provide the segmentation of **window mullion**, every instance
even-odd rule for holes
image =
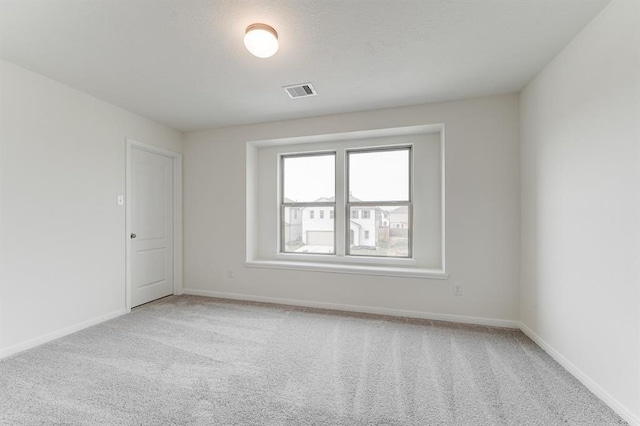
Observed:
[[[345,150],[338,150],[336,153],[335,182],[336,186],[335,191],[335,201],[336,201],[334,222],[335,230],[335,237],[334,241],[336,246],[336,256],[345,256],[346,230],[346,225],[349,219],[345,217],[346,192],[346,181]]]

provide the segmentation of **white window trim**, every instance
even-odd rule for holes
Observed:
[[[247,172],[247,193],[246,206],[247,210],[246,241],[246,257],[245,266],[259,268],[295,270],[382,276],[421,278],[444,280],[449,277],[446,271],[445,204],[445,124],[432,124],[330,134],[250,141],[246,142]],[[440,133],[441,213],[441,268],[435,269],[416,268],[416,258],[400,258],[332,255],[328,257],[321,255],[281,253],[276,252],[273,260],[258,258],[257,222],[257,161],[259,148],[324,142],[346,141],[389,136],[419,135],[429,133]]]
[[[360,261],[358,265],[339,264],[331,263],[290,261],[253,260],[245,262],[245,266],[256,268],[277,269],[339,273],[365,275],[403,277],[416,278],[425,278],[447,280],[448,274],[440,270],[431,270],[405,267],[381,266],[367,265]]]

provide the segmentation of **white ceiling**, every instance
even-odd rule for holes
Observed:
[[[132,111],[182,131],[441,101],[518,91],[607,4],[608,0],[149,0],[0,0],[0,57]],[[281,50],[271,59],[257,59],[243,48],[244,29],[253,22],[263,22],[277,28]],[[312,81],[319,96],[291,100],[281,86]]]

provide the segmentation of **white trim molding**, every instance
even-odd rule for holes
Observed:
[[[341,311],[413,318],[440,321],[495,327],[518,329],[520,324],[518,321],[466,316],[395,309],[357,305],[340,304],[324,302],[311,301],[241,294],[191,289],[184,289],[184,294],[191,295],[225,299],[269,303],[292,306],[306,307]]]
[[[245,266],[251,267],[404,277],[435,279],[446,279],[446,201],[445,173],[446,159],[445,126],[442,122],[437,124],[418,125],[338,133],[318,134],[276,139],[246,141],[246,170],[246,239]],[[411,258],[345,256],[345,228],[349,220],[337,212],[334,227],[336,239],[335,255],[323,255],[283,253],[280,249],[282,234],[280,212],[282,189],[281,161],[275,161],[283,156],[335,151],[337,164],[341,166],[336,168],[336,206],[346,207],[345,193],[348,189],[345,153],[349,150],[403,148],[411,146],[413,161],[417,161],[419,151],[422,161],[428,158],[433,169],[438,168],[439,181],[422,175],[416,176],[416,168],[411,166],[409,170],[412,189],[411,203],[432,206],[440,205],[439,212],[417,207],[414,211],[423,211],[412,233],[421,237],[410,238]],[[439,234],[439,239],[425,237],[425,228],[433,235]],[[437,149],[440,156],[434,156]]]
[[[86,321],[58,330],[49,333],[26,341],[9,347],[4,349],[0,350],[0,359],[2,359],[60,338],[101,323],[125,314],[127,312],[123,307],[122,309],[98,316]]]
[[[126,210],[126,230],[125,234],[126,246],[126,267],[125,290],[125,308],[127,313],[131,311],[131,264],[130,260],[131,250],[131,242],[129,236],[132,232],[131,227],[131,199],[132,195],[131,186],[131,152],[132,148],[136,148],[168,157],[172,159],[173,167],[173,215],[174,219],[173,228],[173,295],[179,295],[183,294],[182,288],[183,270],[183,221],[182,214],[183,210],[182,205],[182,154],[164,149],[159,147],[134,140],[130,138],[126,138],[126,200],[125,204]]]
[[[412,268],[408,267],[402,267],[348,264],[308,262],[284,261],[257,260],[253,260],[244,262],[244,266],[255,268],[279,269],[309,271],[376,276],[385,276],[434,279],[446,280],[448,276],[444,271]]]
[[[522,321],[519,325],[520,330],[577,379],[600,399],[605,403],[621,417],[632,426],[640,426],[640,418],[631,413],[628,409],[590,377],[534,332],[527,326]]]

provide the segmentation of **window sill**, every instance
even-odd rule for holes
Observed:
[[[301,253],[274,253],[274,258],[269,260],[286,262],[303,263],[309,263],[314,264],[318,263],[332,265],[347,265],[366,266],[371,265],[375,267],[415,267],[417,263],[415,258],[387,257],[363,256],[350,256],[327,254]]]
[[[245,262],[245,266],[255,268],[294,270],[322,272],[349,274],[416,278],[439,279],[443,280],[448,278],[448,274],[440,270],[421,269],[406,267],[339,264],[312,262],[284,261],[276,260],[253,260]]]

